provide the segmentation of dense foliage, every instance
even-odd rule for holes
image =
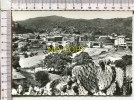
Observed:
[[[91,61],[92,63],[92,59],[87,52],[81,52],[80,54],[76,55],[73,61],[76,62],[77,65],[86,64],[90,63]]]
[[[44,71],[39,71],[35,73],[35,75],[36,81],[40,83],[42,85],[40,86],[45,86],[50,80],[49,81],[49,76],[48,72]]]
[[[15,69],[19,69],[21,67],[19,63],[20,57],[16,55],[13,55],[12,58],[12,67]]]
[[[14,51],[18,48],[18,44],[13,44],[12,47],[13,52]]]
[[[62,72],[66,67],[68,63],[71,63],[72,61],[70,54],[66,53],[59,53],[61,54],[57,53],[53,53],[55,54],[51,54],[45,57],[44,61],[44,65],[45,64],[47,68],[54,68],[54,70],[57,70]]]
[[[63,75],[68,75],[72,76],[72,67],[66,67],[63,72]]]
[[[13,33],[18,34],[33,33],[31,32],[33,32],[32,29],[29,29],[25,26],[18,23],[13,22],[12,27],[12,29]]]
[[[26,52],[28,49],[26,45],[23,47],[21,47],[21,51],[24,52]]]
[[[125,70],[125,69],[127,65],[131,65],[132,63],[132,56],[130,55],[126,55],[122,56],[122,59],[120,60],[115,61],[115,66],[118,67],[119,67]]]
[[[126,65],[131,65],[132,63],[132,55],[126,55],[122,56],[122,58],[124,61]]]

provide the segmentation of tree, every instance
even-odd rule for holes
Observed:
[[[13,50],[14,51],[18,48],[18,44],[13,44],[13,48],[12,46]]]
[[[121,69],[125,70],[126,64],[124,61],[125,60],[120,59],[122,60],[116,60],[115,62],[115,66],[118,67],[123,68]]]
[[[100,42],[100,48],[103,48],[103,44],[104,43]]]
[[[122,58],[124,61],[126,65],[131,65],[132,63],[132,56],[130,55],[125,55],[123,56],[122,57]]]
[[[12,65],[14,69],[19,70],[17,69],[21,67],[19,63],[20,57],[16,55],[13,55],[12,58]]]
[[[30,57],[33,57],[34,55],[34,53],[32,51],[30,54]]]
[[[39,35],[35,38],[37,39],[41,39]]]
[[[75,59],[74,57],[74,63],[75,61],[77,65],[86,64],[90,63],[91,61],[92,63],[92,59],[87,52],[81,52],[80,54],[76,55]]]
[[[26,53],[24,53],[24,58],[28,58],[28,54]]]
[[[28,92],[29,88],[29,83],[26,79],[22,84],[23,90],[23,92]]]
[[[120,60],[115,61],[115,66],[118,67],[122,68],[124,71],[127,65],[131,65],[132,63],[132,56],[130,55],[125,55],[121,57],[123,58]]]
[[[63,75],[68,75],[72,76],[72,67],[66,67],[63,72]]]
[[[15,42],[19,40],[19,39],[20,38],[16,37],[12,39],[12,42]]]
[[[39,71],[35,73],[35,75],[36,81],[40,83],[42,85],[40,86],[45,86],[50,80],[49,79],[49,75],[47,71]]]
[[[94,43],[90,42],[90,48],[93,48],[93,44]]]
[[[25,46],[21,48],[22,53],[23,52],[26,52],[28,50],[27,46]]]
[[[58,54],[60,53],[54,53],[49,55],[45,57],[44,62],[44,63],[47,67],[48,68],[54,68],[54,71],[57,70],[62,72],[66,67],[67,64],[72,62],[72,61],[71,57],[69,53],[65,53],[61,52],[63,53]]]
[[[17,89],[18,87],[18,86],[13,80],[12,82],[12,88]]]

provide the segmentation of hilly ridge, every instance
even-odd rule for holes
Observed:
[[[53,28],[57,28],[58,31],[58,28],[62,29],[65,33],[69,33],[73,32],[71,30],[73,29],[80,32],[81,34],[86,33],[94,33],[101,32],[103,34],[108,34],[115,33],[124,35],[129,36],[133,35],[132,34],[132,19],[131,17],[127,18],[122,18],[106,19],[98,19],[100,18],[87,20],[85,19],[76,19],[66,18],[59,16],[48,16],[46,17],[41,17],[33,18],[22,21],[18,21],[16,22],[23,26],[24,26],[29,29],[36,31],[41,31],[41,30],[45,31],[47,30],[49,32],[53,31]]]

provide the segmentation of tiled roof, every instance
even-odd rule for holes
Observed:
[[[27,78],[20,73],[21,72],[13,71],[12,75],[12,79],[24,79]]]

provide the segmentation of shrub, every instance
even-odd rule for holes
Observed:
[[[12,58],[12,65],[14,69],[17,69],[21,67],[19,63],[20,57],[16,55],[13,55]]]
[[[124,60],[120,59],[122,60],[116,60],[115,62],[115,66],[118,67],[122,68],[124,71],[125,66],[126,68],[126,62],[125,64]]]
[[[44,71],[39,71],[37,73],[36,71],[35,77],[37,82],[38,82],[42,85],[40,86],[45,86],[50,80],[49,81],[49,76],[48,72]]]
[[[125,70],[124,67],[125,69],[127,65],[131,65],[132,63],[132,56],[130,55],[126,55],[122,56],[122,59],[120,60],[115,61],[115,66],[118,67],[123,68],[121,69]]]
[[[23,47],[21,47],[21,51],[24,52],[26,52],[28,49],[26,45]]]
[[[26,53],[24,53],[24,58],[28,58],[28,54]]]
[[[59,53],[61,54],[57,53],[53,53],[55,54],[51,54],[45,57],[44,62],[44,63],[47,67],[48,68],[54,68],[54,70],[63,71],[65,70],[63,69],[65,69],[67,64],[72,62],[72,60],[69,54],[65,53]]]
[[[18,86],[13,80],[12,82],[12,88],[17,89],[18,87]]]
[[[72,76],[72,67],[66,67],[63,72],[63,75],[68,75]]]
[[[29,86],[29,81],[27,80],[25,80],[22,85],[23,89],[24,92],[28,92]]]
[[[74,57],[74,63],[75,61],[77,65],[83,64],[87,64],[93,61],[92,60],[92,59],[87,52],[81,52],[80,54],[76,55],[75,59]]]
[[[122,58],[126,64],[127,65],[131,65],[132,63],[132,56],[130,55],[125,55],[123,56],[122,57]]]

